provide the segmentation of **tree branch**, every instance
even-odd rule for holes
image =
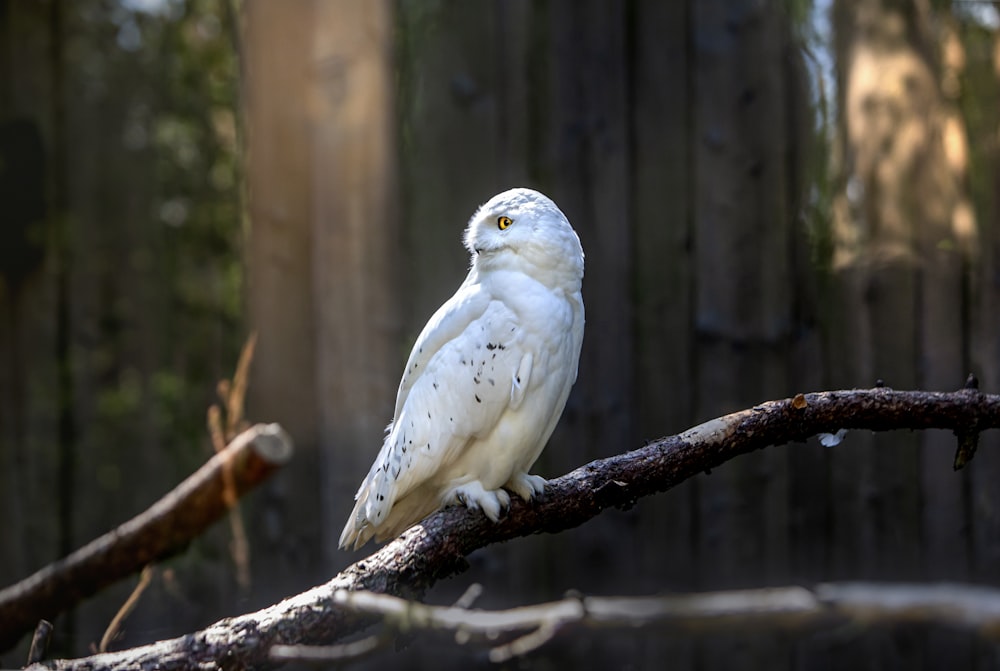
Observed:
[[[638,449],[592,462],[549,482],[543,495],[526,504],[514,497],[508,514],[494,525],[481,512],[452,507],[435,513],[370,556],[351,565],[327,583],[260,611],[220,621],[197,633],[125,651],[46,663],[49,669],[113,669],[153,665],[162,670],[215,668],[236,669],[273,667],[278,663],[267,656],[273,645],[330,643],[375,621],[374,616],[347,611],[336,602],[336,594],[344,590],[365,590],[418,600],[433,583],[465,569],[465,555],[486,545],[544,531],[553,533],[577,526],[610,507],[631,507],[639,498],[667,489],[696,474],[709,470],[736,456],[771,445],[782,444],[842,428],[881,431],[904,429],[948,429],[965,435],[1000,426],[1000,397],[968,388],[952,393],[874,389],[815,393],[767,403],[702,424],[679,435],[656,440]]]
[[[143,513],[90,543],[23,580],[0,591],[0,650],[12,646],[25,634],[33,630],[41,618],[50,619],[106,586],[141,569],[148,564],[176,554],[228,510],[225,483],[232,483],[238,498],[264,480],[290,459],[292,452],[292,441],[280,426],[259,424],[242,433],[198,470]]]
[[[947,626],[966,629],[993,640],[1000,638],[1000,589],[957,584],[914,584],[834,583],[817,585],[813,590],[797,586],[644,597],[568,597],[559,601],[498,611],[472,610],[461,607],[430,606],[372,592],[336,592],[333,600],[343,609],[354,613],[378,616],[389,631],[447,632],[457,642],[491,646],[490,661],[497,663],[531,652],[563,633],[581,629],[625,629],[658,626],[695,634],[752,629],[758,631],[793,632],[852,623],[871,626],[907,623]],[[354,661],[386,646],[377,644],[393,638],[384,631],[378,635],[340,646],[277,645],[271,649],[271,659],[282,662],[295,661],[315,663]]]

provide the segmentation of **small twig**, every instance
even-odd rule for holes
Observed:
[[[44,659],[49,643],[53,629],[52,623],[44,619],[39,621],[34,632],[30,647],[27,661],[27,665],[31,665],[40,662]]]
[[[979,381],[977,377],[974,373],[970,373],[967,378],[964,387],[965,389],[978,390],[979,388]]]
[[[452,607],[463,609],[471,608],[475,601],[481,596],[483,589],[479,583],[471,583],[465,591],[456,601]]]
[[[249,379],[249,371],[255,349],[256,333],[252,333],[242,348],[233,380],[220,380],[217,390],[226,412],[225,428],[223,427],[222,412],[219,406],[214,404],[209,407],[207,421],[208,429],[215,452],[221,452],[227,441],[235,437],[237,430],[245,429],[246,423],[243,415],[245,395]],[[249,544],[242,516],[237,505],[238,501],[232,474],[228,471],[223,473],[224,495],[228,506],[231,535],[230,551],[236,571],[236,581],[243,593],[248,593],[251,586],[250,555]]]
[[[128,598],[113,618],[102,637],[97,652],[106,652],[112,640],[118,633],[124,621],[134,609],[144,591],[150,584],[155,572],[153,565],[148,565],[142,570],[138,583]]]
[[[324,663],[340,661],[354,661],[362,659],[388,646],[394,637],[380,633],[345,644],[325,646],[285,645],[276,645],[271,648],[269,655],[272,660],[281,662],[294,661],[306,663]]]
[[[527,654],[542,647],[555,637],[560,628],[558,622],[552,621],[547,621],[539,624],[538,628],[521,637],[516,638],[508,643],[492,648],[489,653],[490,662],[502,663]]]
[[[974,457],[978,448],[980,433],[973,429],[966,431],[956,431],[955,433],[958,444],[953,464],[953,470],[957,471],[965,467]]]
[[[221,410],[217,404],[211,404],[208,409],[206,418],[206,422],[209,435],[213,448],[216,453],[221,452],[224,448],[226,444],[225,432],[223,428]]]
[[[236,489],[234,475],[231,468],[224,468],[222,475],[222,489],[223,499],[227,507],[231,533],[230,551],[236,571],[236,581],[243,593],[249,592],[251,580],[249,561],[249,546],[242,517],[238,507],[238,497]],[[222,427],[220,407],[212,404],[208,409],[207,424],[209,433],[214,449],[218,453],[225,449],[225,433]]]
[[[249,370],[253,359],[257,337],[254,331],[248,338],[241,351],[226,402],[227,427],[227,438],[231,439],[237,432],[245,428],[244,411],[245,396],[249,380]]]
[[[954,431],[957,441],[957,446],[953,466],[953,470],[957,471],[963,468],[972,461],[978,448],[980,433],[977,422],[973,421],[968,426],[960,427]],[[970,372],[963,388],[966,392],[974,395],[979,393],[979,383],[978,378]]]
[[[490,661],[498,663],[528,654],[547,644],[564,629],[633,629],[645,627],[666,627],[696,633],[753,629],[792,632],[851,622],[868,626],[890,626],[905,622],[948,626],[970,630],[989,640],[1000,640],[1000,589],[954,584],[919,585],[915,584],[834,583],[818,585],[813,591],[799,586],[645,597],[570,597],[557,601],[505,610],[489,611],[420,604],[384,594],[352,592],[334,594],[334,601],[353,613],[380,616],[387,625],[383,638],[400,626],[404,618],[407,631],[452,632],[460,643],[471,642],[493,646],[489,653]],[[353,652],[348,645],[331,647],[281,646],[282,661],[351,661]],[[504,644],[494,645],[496,638],[518,635]],[[366,656],[378,648],[367,645],[361,648]]]

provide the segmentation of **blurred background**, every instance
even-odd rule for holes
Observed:
[[[140,512],[212,455],[205,415],[251,332],[258,336],[245,407],[251,421],[280,421],[297,440],[294,462],[240,505],[250,545],[248,565],[232,549],[232,527],[222,522],[158,571],[114,648],[176,636],[321,583],[363,554],[335,550],[354,492],[377,452],[409,347],[431,312],[460,284],[468,264],[460,233],[476,206],[510,185],[537,187],[555,199],[578,230],[588,257],[584,291],[588,322],[577,386],[536,472],[550,477],[724,413],[805,391],[872,386],[953,390],[973,371],[991,394],[1000,391],[1000,14],[995,3],[975,0],[370,0],[0,0],[0,586],[12,583]],[[971,467],[953,473],[954,436],[928,433],[852,435],[834,449],[809,441],[752,454],[567,533],[522,539],[474,553],[469,572],[438,585],[428,600],[448,604],[473,580],[484,584],[483,608],[558,599],[569,588],[589,594],[638,594],[847,580],[1000,583],[1000,444],[987,434]],[[667,659],[676,669],[1000,668],[997,649],[968,635],[934,628],[852,628],[793,638],[758,633],[708,638],[656,634],[565,638],[515,667],[660,668]],[[87,654],[136,583],[131,579],[56,619],[55,656]],[[486,665],[478,654],[418,643],[368,663],[379,666]],[[5,667],[22,665],[24,644],[0,657]]]

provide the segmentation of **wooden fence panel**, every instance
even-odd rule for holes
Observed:
[[[405,357],[424,322],[461,282],[469,263],[460,236],[475,207],[503,188],[532,185],[554,197],[578,229],[588,258],[584,290],[588,321],[579,380],[537,472],[549,476],[756,402],[820,388],[871,386],[878,377],[897,388],[955,388],[971,367],[987,391],[1000,390],[1000,303],[996,281],[1000,222],[977,200],[979,245],[967,258],[947,216],[923,207],[923,197],[950,203],[964,189],[963,176],[940,177],[940,147],[910,154],[877,112],[891,71],[867,90],[846,88],[836,106],[844,111],[841,179],[871,198],[839,188],[831,271],[819,266],[797,209],[804,197],[803,138],[811,132],[801,63],[788,17],[771,5],[712,0],[678,2],[468,1],[251,0],[245,4],[244,62],[250,232],[246,246],[248,322],[260,334],[248,405],[252,418],[284,422],[297,440],[296,460],[244,509],[252,531],[253,603],[264,603],[322,580],[357,556],[334,548],[356,487],[377,452]],[[431,599],[447,603],[472,580],[485,583],[484,607],[555,599],[568,588],[607,595],[860,578],[1000,581],[996,436],[987,436],[966,474],[951,473],[952,436],[851,434],[833,449],[811,442],[750,454],[627,511],[614,511],[565,534],[522,539],[474,554],[471,572],[434,590]],[[146,410],[125,413],[116,433],[109,432],[108,391],[144,390],[165,357],[187,357],[171,340],[185,335],[166,315],[157,228],[143,221],[151,168],[146,156],[115,149],[126,116],[114,108],[73,110],[70,201],[76,221],[70,282],[75,417],[80,433],[65,506],[86,500],[69,527],[52,501],[36,507],[48,525],[40,543],[18,542],[0,553],[0,576],[43,562],[61,535],[79,542],[119,520],[122,504],[139,508],[148,490],[164,491],[198,448],[169,452],[171,436]],[[635,659],[652,668],[667,657],[679,668],[817,668],[869,661],[895,667],[918,664],[924,654],[990,667],[974,642],[909,630],[863,634],[852,648],[819,636],[793,644],[766,636],[646,641],[636,656],[633,639],[569,641],[551,653],[596,664]],[[23,484],[59,472],[53,409],[29,394],[26,408],[0,410],[0,513],[16,518],[10,532],[23,541],[33,525]],[[22,390],[9,356],[29,339],[30,385],[52,385],[57,371],[41,351],[55,346],[56,289],[46,285],[37,301],[47,316],[0,323],[0,400],[15,399]],[[876,0],[836,2],[837,62],[860,68],[870,56],[865,29],[897,25]],[[176,565],[185,585],[228,584],[222,530]],[[151,602],[184,612],[171,626],[194,629],[211,613],[234,609],[232,586],[221,586],[200,604],[179,606],[164,595]],[[88,643],[128,590],[81,609]],[[227,350],[218,324],[201,329],[213,367]],[[932,139],[936,132],[921,115],[926,98],[893,98]],[[897,80],[927,87],[909,96],[935,94],[927,63]],[[134,175],[137,192],[116,201],[105,192]],[[135,617],[152,631],[166,626],[148,611]],[[865,81],[865,72],[843,69],[843,82]],[[132,431],[138,448],[117,440]],[[413,657],[430,666],[434,650]]]

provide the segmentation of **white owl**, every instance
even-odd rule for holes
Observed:
[[[471,255],[471,269],[459,289],[429,320],[414,345],[399,386],[393,418],[379,454],[356,494],[356,504],[339,539],[341,548],[394,537],[440,507],[457,503],[480,509],[494,522],[511,500],[504,487],[527,501],[544,489],[545,479],[528,473],[555,428],[576,378],[584,327],[584,309],[581,292],[585,258],[578,236],[556,204],[542,193],[518,187],[494,196],[472,216],[465,233],[464,243]]]

